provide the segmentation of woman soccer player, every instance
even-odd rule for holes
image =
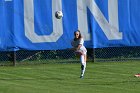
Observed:
[[[83,78],[85,72],[86,66],[87,54],[87,50],[83,44],[84,44],[84,40],[82,36],[81,35],[80,31],[78,30],[74,32],[74,38],[71,43],[72,47],[73,45],[73,49],[74,49],[76,54],[79,55],[80,55],[81,67],[81,74],[80,78]]]

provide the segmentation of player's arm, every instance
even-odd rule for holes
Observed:
[[[75,51],[76,49],[73,39],[71,42],[72,48],[70,49]]]
[[[79,44],[76,49],[77,50],[79,50],[82,45],[80,44]]]

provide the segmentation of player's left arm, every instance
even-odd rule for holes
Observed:
[[[79,50],[82,45],[80,44],[79,44],[76,49],[77,50]]]

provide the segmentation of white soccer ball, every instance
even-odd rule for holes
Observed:
[[[61,19],[63,16],[63,15],[62,11],[56,11],[55,16],[57,19]]]

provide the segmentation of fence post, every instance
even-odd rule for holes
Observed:
[[[16,51],[12,52],[14,53],[13,56],[14,60],[13,61],[13,66],[16,66]]]
[[[93,48],[93,62],[95,62],[95,48]]]

